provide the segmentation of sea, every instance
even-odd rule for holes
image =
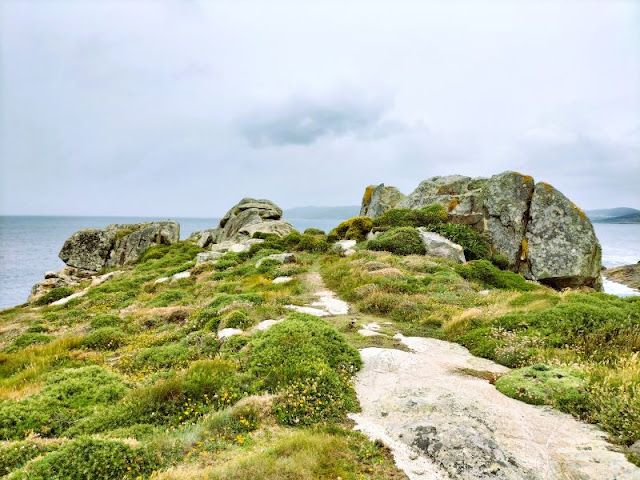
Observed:
[[[144,221],[165,220],[167,218],[149,217],[81,217],[69,216],[65,217],[43,216],[0,216],[0,310],[26,302],[33,284],[43,279],[46,271],[57,271],[65,265],[58,257],[58,253],[64,242],[75,231],[86,228],[99,228],[116,223],[136,223]],[[593,224],[603,249],[603,265],[608,267],[632,264],[640,262],[640,224]],[[188,238],[192,232],[216,227],[220,218],[172,218],[180,223],[182,240]],[[340,222],[335,219],[286,218],[300,231],[313,227],[328,231]],[[605,292],[622,296],[640,294],[640,292],[610,281],[604,281]]]

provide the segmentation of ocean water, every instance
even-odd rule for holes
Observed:
[[[48,217],[26,216],[0,216],[0,308],[5,308],[22,303],[27,299],[33,284],[43,279],[44,272],[51,270],[60,270],[64,265],[57,255],[64,242],[71,234],[80,229],[92,227],[100,228],[114,223],[132,223],[154,220],[165,220],[157,217]],[[595,224],[595,229],[603,248],[603,264],[608,267],[637,263],[640,259],[640,225]],[[185,240],[192,232],[217,226],[219,219],[191,218],[174,218],[181,224],[181,238]],[[310,227],[318,228],[327,231],[336,226],[340,221],[333,219],[302,219],[290,218],[289,221],[300,231]],[[638,293],[612,282],[605,282],[605,290],[610,293],[624,295]]]

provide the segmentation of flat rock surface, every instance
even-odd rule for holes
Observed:
[[[610,280],[624,285],[633,289],[640,290],[640,263],[628,265],[617,267],[609,268],[603,271],[603,276]]]
[[[463,373],[462,368],[499,374],[508,371],[506,367],[472,356],[463,346],[434,339],[398,336],[413,352],[368,347],[360,351],[365,365],[357,377],[355,387],[363,412],[350,415],[357,423],[357,428],[373,439],[380,438],[392,449],[397,464],[412,479],[474,479],[485,478],[508,479],[570,479],[625,480],[640,479],[640,469],[631,464],[621,453],[614,452],[604,438],[604,434],[594,427],[580,422],[570,416],[548,408],[529,405],[505,396],[486,380]]]

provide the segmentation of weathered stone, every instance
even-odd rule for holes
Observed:
[[[295,263],[296,259],[295,255],[292,253],[284,253],[280,254],[272,254],[267,256],[260,259],[256,262],[256,268],[260,267],[264,261],[269,260],[273,260],[283,264],[288,263]]]
[[[587,287],[601,289],[600,268],[600,249],[591,224],[582,211],[551,186],[544,184],[535,185],[532,177],[515,172],[505,172],[489,178],[474,178],[458,175],[431,178],[420,183],[413,193],[392,206],[399,208],[419,208],[439,203],[449,211],[449,223],[468,225],[486,236],[494,252],[502,254],[507,258],[510,269],[523,274],[527,278],[541,281],[556,288],[573,287]],[[372,197],[375,190],[368,186],[364,198]],[[370,208],[366,213],[373,217],[382,214]]]
[[[531,276],[541,282],[556,288],[587,286],[601,290],[601,248],[591,223],[583,211],[552,186],[545,183],[538,183],[535,187],[531,204],[526,236],[523,242],[522,258],[529,263]]]
[[[357,241],[355,240],[340,240],[335,243],[331,248],[332,251],[341,255],[342,256],[348,256],[352,255],[356,253],[355,248]]]
[[[218,338],[221,340],[228,338],[235,335],[239,335],[243,333],[243,330],[235,328],[223,328],[225,329],[221,329],[218,333]]]
[[[76,232],[65,242],[59,254],[60,258],[69,266],[96,272],[106,267],[128,264],[137,261],[144,251],[153,244],[171,244],[179,241],[179,223],[171,221],[124,225],[110,225],[103,229],[87,229]]]
[[[436,233],[428,231],[423,226],[417,229],[426,251],[426,255],[450,260],[455,262],[462,263],[466,262],[463,247],[455,243]]]
[[[640,290],[640,262],[636,264],[617,267],[610,268],[603,271],[603,275],[610,280],[627,286],[627,287]]]
[[[287,283],[293,280],[293,277],[287,276],[280,276],[282,277],[278,277],[273,280],[272,283],[276,284]]]
[[[256,233],[271,234],[275,234],[282,237],[287,235],[293,231],[294,227],[289,223],[283,220],[271,220],[258,223],[247,225],[239,230],[239,234],[251,237]]]
[[[98,271],[104,268],[109,255],[115,244],[117,235],[117,228],[108,227],[105,229],[87,229],[76,232],[68,239],[65,242],[59,254],[60,259],[68,265],[88,270]]]
[[[282,210],[277,205],[270,201],[262,199],[258,200],[250,198],[244,198],[227,212],[220,222],[216,241],[220,242],[241,237],[250,237],[256,232],[274,233],[282,235],[285,230],[287,233],[294,228],[282,220]],[[266,225],[273,221],[277,221],[279,226],[271,225]]]
[[[173,221],[163,221],[161,222],[153,222],[145,224],[140,224],[137,229],[130,233],[125,235],[117,241],[106,262],[106,267],[135,263],[148,248],[155,244],[170,245],[179,241],[179,236],[180,228],[178,223]],[[118,228],[118,235],[122,232],[122,228]],[[118,226],[121,227],[130,228],[134,226]]]
[[[534,190],[534,182],[532,176],[525,176],[515,172],[505,172],[489,178],[484,187],[484,212],[487,224],[485,229],[493,245],[497,250],[508,258],[510,268],[517,270],[521,260],[522,246],[522,240],[525,235],[528,221],[529,207]]]
[[[203,231],[195,232],[191,234],[188,240],[194,241],[196,244],[202,248],[205,248],[210,245],[216,242],[219,233],[219,229],[215,228],[216,229],[208,229]]]
[[[200,264],[214,261],[218,259],[223,256],[223,252],[214,251],[216,252],[213,251],[209,252],[202,252],[197,254],[196,261],[196,265],[200,265]]]
[[[360,212],[360,216],[365,216],[376,217],[382,214],[386,211],[396,206],[400,202],[406,198],[396,187],[386,187],[383,183],[377,186],[371,185],[366,188],[363,198]]]
[[[181,272],[174,274],[171,278],[171,282],[175,282],[182,279],[186,279],[191,277],[191,273],[188,271],[184,271],[186,272]]]

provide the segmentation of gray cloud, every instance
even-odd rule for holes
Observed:
[[[218,216],[243,196],[268,197],[285,206],[358,204],[366,184],[385,182],[410,192],[423,178],[452,173],[487,176],[514,168],[552,183],[585,208],[640,205],[638,132],[640,127],[640,4],[632,0],[615,2],[559,0],[552,2],[511,1],[451,2],[334,1],[314,2],[149,1],[123,2],[28,2],[0,0],[0,214],[166,215]]]
[[[405,127],[397,122],[384,121],[383,116],[389,109],[389,104],[379,100],[371,100],[355,96],[337,95],[327,100],[299,98],[294,98],[275,108],[258,109],[242,117],[238,123],[239,132],[254,147],[293,145],[304,145],[311,144],[324,137],[354,136],[379,138],[404,131]]]

